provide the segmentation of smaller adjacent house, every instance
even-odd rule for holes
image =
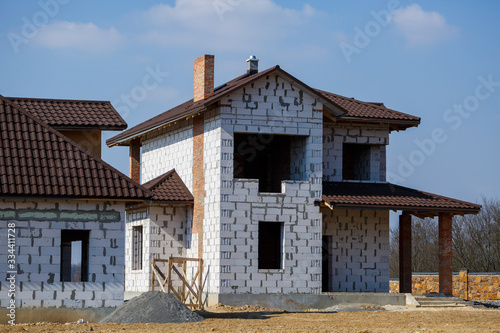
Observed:
[[[20,98],[6,98],[0,95],[0,304],[5,310],[12,300],[9,290],[13,281],[15,288],[14,296],[16,308],[36,307],[79,308],[115,307],[121,304],[124,298],[125,242],[125,206],[131,202],[142,202],[150,198],[153,194],[102,160],[100,156],[101,130],[118,130],[126,128],[126,124],[109,102],[80,101]]]

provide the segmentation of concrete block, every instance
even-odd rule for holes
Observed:
[[[41,300],[30,300],[22,299],[21,302],[21,307],[26,308],[32,308],[41,307]]]
[[[63,307],[72,308],[82,308],[84,304],[84,301],[79,299],[71,300],[73,299],[63,299]]]
[[[42,302],[42,307],[47,308],[58,308],[62,307],[63,303],[63,300],[59,299],[51,300],[47,299],[43,299]]]

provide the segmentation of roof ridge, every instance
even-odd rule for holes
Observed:
[[[147,189],[106,162],[83,147],[67,137],[49,125],[44,121],[36,116],[31,112],[25,110],[20,106],[12,102],[0,94],[0,100],[1,100],[12,108],[16,110],[40,125],[41,126],[64,141],[83,153],[88,156],[96,162],[103,165],[107,169],[111,171],[116,173],[120,178],[126,181],[134,186],[137,186],[143,191],[150,196],[153,194]]]
[[[152,200],[156,202],[164,202],[187,203],[192,202],[194,198],[191,192],[187,187],[174,168],[143,184],[143,186],[149,190],[153,195]],[[180,200],[178,196],[175,200],[172,196],[176,196],[172,193],[176,193],[177,187],[181,188],[184,197]],[[162,189],[162,186],[167,186],[170,194],[170,198],[165,198],[165,188]]]
[[[174,168],[160,175],[155,178],[152,179],[147,182],[142,184],[142,186],[143,186],[151,191],[153,191],[153,189],[159,185],[165,180],[171,176],[175,171],[176,173],[175,168]]]
[[[89,100],[69,99],[48,98],[42,98],[22,97],[12,97],[2,96],[6,99],[21,100],[43,101],[67,102],[80,102],[101,103],[107,103],[111,104],[111,102],[107,100]]]

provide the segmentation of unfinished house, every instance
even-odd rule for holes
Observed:
[[[141,202],[151,197],[151,193],[100,159],[101,130],[126,129],[126,124],[109,102],[29,99],[25,98],[5,98],[0,95],[0,231],[0,305],[5,310],[13,300],[18,311],[27,308],[100,308],[115,307],[122,304],[124,297],[125,235],[125,206],[127,202]],[[9,292],[13,276],[15,283],[14,299]]]
[[[128,208],[127,235],[127,290],[145,291],[151,288],[151,271],[147,264],[154,258],[183,256],[204,259],[205,290],[214,302],[229,302],[230,296],[246,294],[260,298],[277,294],[318,294],[328,292],[389,292],[389,210],[401,210],[402,292],[411,289],[411,216],[440,216],[440,262],[443,292],[451,292],[451,222],[453,214],[478,213],[480,206],[386,183],[386,149],[391,131],[402,131],[419,125],[420,118],[389,109],[380,103],[368,103],[312,88],[277,66],[259,72],[256,57],[247,59],[247,73],[214,88],[214,56],[204,55],[194,61],[194,95],[192,99],[107,140],[108,146],[130,146],[131,178],[146,185],[159,182],[175,174],[177,184],[184,196],[179,205]],[[193,197],[192,206],[188,199],[190,192]]]

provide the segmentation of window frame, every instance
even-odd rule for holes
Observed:
[[[142,225],[132,226],[132,252],[131,254],[132,270],[139,271],[143,269],[144,265],[143,266],[144,240],[144,229]]]

